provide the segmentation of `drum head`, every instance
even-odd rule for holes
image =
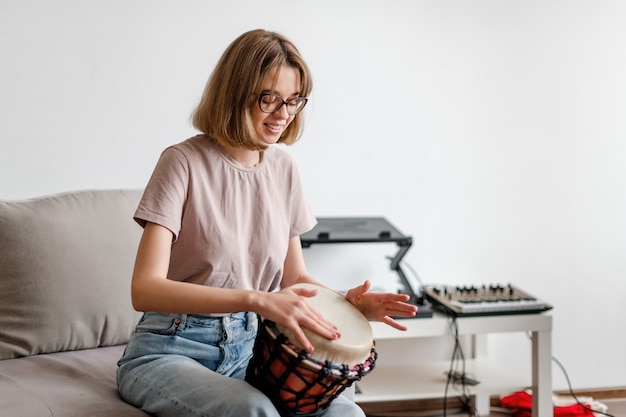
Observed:
[[[316,289],[317,293],[314,297],[308,297],[307,301],[328,320],[338,327],[341,337],[335,340],[329,340],[308,329],[302,328],[305,334],[314,347],[313,357],[321,361],[328,361],[338,364],[353,365],[363,363],[370,355],[373,342],[373,332],[370,324],[363,314],[340,294],[320,286],[302,283],[294,285],[292,288]],[[304,349],[290,330],[277,326],[277,329],[287,337],[289,341],[301,349]]]

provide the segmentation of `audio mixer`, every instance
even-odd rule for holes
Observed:
[[[539,313],[552,309],[551,305],[531,295],[525,291],[511,284],[490,284],[475,286],[429,285],[423,287],[423,293],[435,309],[454,316],[474,316],[497,315],[524,314]]]

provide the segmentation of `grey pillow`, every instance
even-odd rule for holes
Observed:
[[[130,284],[134,260],[141,230],[132,217],[141,196],[141,190],[97,190],[73,192],[27,200],[0,203],[0,359],[126,343],[139,316],[132,308],[130,297]]]

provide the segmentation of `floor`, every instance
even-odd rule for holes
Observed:
[[[608,407],[608,415],[614,417],[626,417],[626,398],[621,398],[617,399],[600,399],[599,401]],[[442,412],[412,412],[405,411],[382,414],[368,414],[367,417],[444,417]],[[491,413],[488,415],[473,416],[467,413],[460,412],[459,410],[449,410],[446,417],[510,417],[511,413],[510,410],[496,408],[492,408]],[[602,417],[602,414],[596,414],[597,417]]]

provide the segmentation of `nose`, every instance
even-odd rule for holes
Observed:
[[[273,114],[278,116],[284,119],[288,119],[291,115],[288,113],[287,108],[287,104],[285,101]]]

